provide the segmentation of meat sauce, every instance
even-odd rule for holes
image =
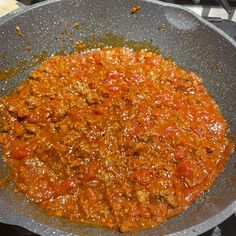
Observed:
[[[134,231],[158,225],[187,208],[200,194],[209,189],[222,170],[233,149],[233,147],[227,138],[227,125],[212,97],[208,95],[201,79],[195,74],[179,67],[171,60],[165,60],[162,56],[143,50],[136,52],[127,48],[106,48],[86,53],[61,56],[53,56],[46,61],[13,93],[1,99],[1,119],[2,129],[0,139],[3,149],[3,156],[11,171],[11,176],[18,190],[53,216],[61,216],[72,220],[126,232]]]

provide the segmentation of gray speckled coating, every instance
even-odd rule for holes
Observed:
[[[10,64],[14,66],[18,64],[21,59],[30,60],[29,52],[23,49],[23,41],[16,36],[15,29],[16,25],[20,26],[31,46],[34,51],[39,53],[43,50],[47,50],[48,54],[55,53],[61,49],[60,40],[55,39],[55,35],[66,35],[65,30],[62,26],[62,22],[67,22],[71,25],[78,21],[81,26],[80,30],[72,30],[72,37],[82,40],[93,34],[102,36],[107,32],[111,32],[117,35],[123,35],[127,40],[131,39],[137,41],[152,40],[153,44],[159,47],[162,53],[167,57],[171,56],[177,63],[187,69],[194,71],[203,78],[208,89],[220,106],[221,110],[228,122],[231,131],[236,132],[236,43],[221,31],[189,11],[181,7],[156,1],[141,1],[142,7],[138,14],[131,15],[130,10],[135,1],[121,0],[50,0],[31,7],[22,7],[16,12],[0,19],[0,37],[1,53],[0,68],[4,68]],[[204,194],[196,203],[182,214],[170,220],[158,227],[141,231],[136,235],[197,235],[215,226],[231,215],[236,210],[236,171],[233,165],[236,156],[234,152],[226,167],[224,172],[217,180],[215,184],[209,192]],[[0,188],[0,222],[19,225],[41,235],[79,235],[83,236],[102,235],[120,235],[120,233],[71,222],[48,216],[31,203],[11,191]],[[1,96],[8,92],[11,87],[22,82],[30,70],[27,70],[7,83],[0,80]],[[165,29],[161,29],[160,24],[165,24]],[[70,45],[66,49],[71,50]],[[4,165],[1,160],[0,164]]]

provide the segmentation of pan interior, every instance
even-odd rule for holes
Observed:
[[[235,92],[236,84],[236,46],[205,23],[201,21],[190,13],[180,8],[165,6],[153,1],[142,1],[138,2],[123,0],[95,0],[91,1],[85,0],[66,0],[62,1],[49,1],[27,10],[18,15],[10,17],[8,21],[0,25],[1,58],[0,63],[0,69],[9,69],[19,66],[25,70],[17,70],[13,79],[0,81],[1,96],[9,92],[26,78],[30,71],[37,67],[41,61],[36,59],[41,55],[40,59],[55,53],[62,53],[74,51],[75,41],[83,41],[89,43],[89,47],[116,46],[144,47],[150,50],[160,49],[164,56],[173,58],[178,64],[186,69],[194,71],[203,79],[208,90],[220,106],[221,110],[229,125],[231,134],[236,131],[236,96]],[[159,227],[142,231],[138,235],[164,235],[173,233],[182,235],[186,233],[196,234],[204,231],[223,220],[232,213],[232,209],[224,210],[235,201],[236,191],[235,179],[236,170],[233,166],[235,156],[235,152],[229,161],[223,174],[219,177],[211,190],[203,195],[194,205],[179,216],[169,220]],[[67,221],[49,216],[22,197],[5,188],[0,188],[1,197],[0,202],[0,221],[20,225],[42,235],[61,234],[65,232],[81,235],[118,235],[118,233]],[[142,7],[136,14],[131,14],[131,8],[138,4]],[[24,37],[16,33],[17,25],[23,33]],[[1,160],[2,169],[6,168]],[[183,231],[191,227],[192,231]],[[74,27],[77,22],[80,27]],[[194,227],[203,222],[200,226]]]

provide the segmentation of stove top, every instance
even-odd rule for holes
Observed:
[[[164,0],[164,2],[168,2],[173,3],[184,5],[188,8],[194,11],[222,30],[236,41],[236,0],[176,0]],[[232,236],[236,235],[236,217],[234,213],[233,215],[220,224],[214,228],[202,234],[201,236]],[[0,223],[0,235],[28,236],[37,236],[37,235],[21,227],[17,226],[9,225]],[[33,4],[38,2],[45,1],[43,0],[18,0],[25,4]],[[222,2],[226,2],[230,5],[227,6],[230,7],[230,13],[229,15],[223,6],[222,7]],[[198,3],[197,5],[194,3]]]

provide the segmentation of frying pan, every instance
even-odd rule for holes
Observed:
[[[32,51],[39,55],[43,50],[47,50],[47,55],[60,51],[63,43],[65,52],[73,49],[63,37],[68,34],[68,29],[65,29],[65,24],[71,26],[78,21],[80,29],[71,29],[70,37],[80,40],[85,40],[95,35],[99,38],[108,33],[119,36],[121,40],[114,41],[113,45],[120,44],[127,45],[129,40],[140,41],[145,41],[159,47],[164,56],[173,58],[178,64],[186,69],[194,71],[202,77],[208,90],[220,106],[221,110],[229,125],[231,132],[236,131],[236,43],[221,31],[204,20],[182,7],[151,0],[136,1],[122,0],[51,0],[29,7],[20,7],[19,11],[2,18],[0,24],[0,41],[1,53],[0,68],[5,68],[11,66],[23,65],[32,59]],[[202,197],[182,214],[169,220],[158,227],[141,231],[137,235],[196,235],[208,230],[231,215],[236,210],[236,172],[234,165],[236,153],[234,152],[223,173],[218,179],[210,191],[202,195]],[[4,223],[19,225],[41,235],[120,235],[120,233],[108,230],[72,222],[49,216],[33,204],[28,202],[25,198],[9,189],[0,188],[0,221]],[[0,81],[1,91],[1,96],[9,92],[15,86],[22,82],[34,67],[25,67],[25,71],[21,71],[8,81]],[[130,13],[131,8],[138,4],[142,5],[141,9],[135,14]],[[16,26],[20,27],[25,36],[24,38],[18,37],[15,32]],[[1,167],[5,168],[4,164],[1,159]]]

